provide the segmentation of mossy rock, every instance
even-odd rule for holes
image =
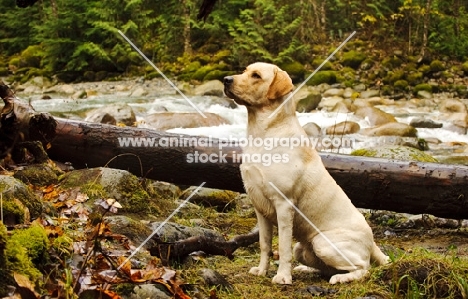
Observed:
[[[205,206],[211,207],[215,207],[219,211],[223,211],[233,209],[236,205],[236,199],[239,195],[239,193],[227,190],[214,189],[210,188],[201,188],[195,193],[193,193],[197,187],[191,187],[185,190],[184,190],[181,196],[181,199],[185,199],[189,196],[191,196],[191,202]]]
[[[383,146],[366,149],[366,148],[354,150],[350,155],[357,156],[376,157],[390,159],[406,161],[429,162],[439,162],[435,158],[428,154],[422,151],[415,148],[399,145],[390,145],[388,146]]]
[[[60,184],[61,188],[74,188],[79,187],[82,192],[87,194],[90,199],[89,204],[92,204],[95,199],[102,198],[115,198],[122,206],[121,212],[142,214],[151,213],[159,213],[160,209],[157,200],[152,200],[147,192],[138,178],[127,171],[123,170],[108,168],[93,168],[89,169],[77,170],[67,173],[60,178]]]
[[[423,78],[423,73],[418,71],[414,72],[410,72],[410,73],[406,75],[406,79],[410,85],[414,85],[413,86],[421,83]]]
[[[292,61],[294,62],[284,63],[279,65],[280,68],[288,73],[294,83],[304,80],[305,70],[304,66],[300,63],[296,61]]]
[[[7,219],[14,224],[18,224],[28,222],[31,218],[34,219],[41,215],[43,210],[43,206],[41,202],[27,185],[11,176],[0,175],[0,192],[2,195],[3,201],[4,219]]]
[[[468,61],[467,61],[463,63],[461,67],[461,70],[466,74],[464,75],[468,75]]]
[[[394,88],[399,90],[404,91],[408,89],[408,85],[409,85],[407,81],[405,80],[398,80],[393,84]]]
[[[362,70],[368,70],[372,68],[372,67],[375,63],[372,59],[368,58],[367,58],[361,63],[360,68]]]
[[[316,68],[320,66],[326,58],[322,57],[315,57],[311,63],[312,67]],[[328,61],[321,67],[321,70],[333,70],[333,66],[332,62]]]
[[[413,93],[416,94],[420,91],[424,91],[432,93],[433,91],[433,86],[429,84],[424,83],[416,85],[413,89]]]
[[[317,91],[311,91],[308,95],[298,101],[296,108],[296,111],[301,112],[309,112],[317,108],[322,98],[321,92]]]
[[[19,170],[15,171],[14,177],[20,180],[26,184],[30,184],[36,186],[46,186],[52,184],[56,184],[58,181],[57,170],[51,169],[53,168],[46,164],[32,164],[25,167]]]
[[[191,75],[191,79],[194,80],[203,81],[203,80],[207,74],[217,69],[215,65],[206,65],[199,68]]]
[[[428,74],[431,70],[431,69],[429,65],[424,65],[426,64],[422,65],[421,65],[418,70],[419,71],[423,73],[424,74]]]
[[[336,83],[337,79],[336,72],[334,71],[318,71],[307,83],[307,85],[318,85],[323,83],[332,84]]]
[[[231,55],[232,54],[230,50],[226,49],[223,49],[219,51],[214,55],[213,56],[211,60],[216,63],[224,60],[229,58]]]
[[[382,63],[383,66],[389,69],[392,69],[397,68],[401,66],[403,62],[400,58],[394,56],[392,57],[388,57],[383,60]]]
[[[445,66],[443,62],[439,60],[433,60],[430,64],[430,68],[431,72],[437,72],[445,70]]]
[[[397,70],[393,71],[390,71],[388,72],[386,77],[383,79],[384,83],[391,84],[392,84],[397,81],[403,79],[405,74],[403,70]]]
[[[20,59],[19,66],[22,67],[29,67],[40,68],[41,66],[41,62],[44,55],[44,51],[40,45],[34,45],[27,47],[25,50],[24,49],[20,55]]]
[[[355,69],[359,68],[361,64],[367,57],[364,53],[353,50],[346,52],[342,55],[341,62],[344,66],[348,66]]]

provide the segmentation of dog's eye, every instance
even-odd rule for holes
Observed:
[[[261,79],[261,76],[257,73],[252,73],[252,77],[257,79]]]

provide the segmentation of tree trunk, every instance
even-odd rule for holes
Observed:
[[[219,150],[220,140],[211,139],[212,145],[203,146],[210,141],[208,137],[198,137],[165,133],[148,129],[128,127],[123,128],[107,125],[59,119],[58,123],[56,137],[51,143],[51,147],[48,151],[51,158],[64,162],[71,162],[77,168],[105,166],[129,170],[136,175],[183,185],[199,185],[206,181],[205,186],[244,192],[237,158],[241,152],[240,148],[233,146],[226,146]],[[327,169],[357,207],[388,210],[417,214],[426,213],[441,217],[464,219],[468,218],[468,166],[388,160],[385,159],[321,153],[321,157]],[[154,146],[124,147],[118,143],[129,137],[141,137],[156,143],[172,139],[180,144],[192,142],[192,146]],[[189,163],[198,152],[198,157],[218,156],[225,155],[223,163]]]

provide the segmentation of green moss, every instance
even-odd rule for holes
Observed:
[[[353,50],[352,50],[343,54],[342,59],[341,57],[341,62],[344,66],[348,66],[352,68],[357,69],[361,64],[367,57],[364,53]]]
[[[192,74],[191,79],[194,80],[203,81],[203,80],[207,74],[217,69],[215,65],[206,65],[199,68]]]
[[[430,69],[432,72],[436,72],[443,71],[445,68],[445,66],[443,62],[439,60],[433,60],[430,64]]]
[[[405,74],[403,70],[396,70],[394,71],[389,71],[384,79],[383,78],[384,83],[391,84],[392,84],[397,81],[403,79]]]
[[[467,61],[463,63],[461,67],[461,70],[466,74],[464,75],[468,75],[468,61]]]
[[[218,80],[222,81],[224,77],[235,73],[230,71],[216,70],[214,70],[210,72],[203,78],[203,81],[216,80]]]
[[[421,83],[421,82],[423,78],[423,73],[421,72],[412,72],[406,75],[406,79],[410,85],[415,85]]]
[[[336,83],[336,72],[334,71],[318,71],[307,83],[307,85],[318,85],[324,83],[331,84]]]
[[[404,91],[408,89],[408,82],[405,80],[397,80],[394,84],[395,89],[401,90]]]
[[[224,49],[219,51],[212,57],[212,61],[215,62],[220,62],[220,61],[228,59],[231,55],[232,54],[230,50],[226,49]]]
[[[326,58],[324,57],[319,56],[314,58],[311,64],[313,68],[316,68],[320,66]],[[329,61],[327,61],[321,68],[321,70],[333,70],[333,64]]]
[[[15,242],[22,247],[26,249],[27,254],[35,264],[43,264],[48,259],[48,255],[49,241],[45,230],[41,225],[35,224],[30,227],[26,229],[21,229],[15,230],[11,236],[10,241]]]
[[[294,82],[305,79],[304,78],[305,72],[305,70],[304,66],[300,63],[296,61],[285,63],[284,63],[280,65],[281,69],[287,72]]]
[[[433,88],[432,85],[424,83],[416,85],[413,89],[414,94],[417,94],[417,92],[421,91],[421,90],[429,92],[433,92]]]
[[[20,58],[20,62],[19,66],[24,67],[29,67],[40,68],[41,66],[42,57],[44,56],[44,52],[41,45],[32,45],[27,48],[21,53]]]
[[[10,217],[11,217],[10,220],[14,222],[16,224],[20,224],[25,223],[25,212],[24,207],[21,207],[16,201],[12,200],[4,200],[3,203],[3,213],[5,218]]]
[[[431,70],[430,66],[428,65],[424,65],[420,66],[418,70],[424,74],[428,74]]]
[[[391,56],[393,57],[389,57],[385,58],[382,62],[382,65],[387,68],[390,69],[396,68],[401,66],[403,62],[402,61],[401,59],[395,56]]]
[[[9,75],[9,69],[6,67],[0,67],[0,77],[7,76]]]

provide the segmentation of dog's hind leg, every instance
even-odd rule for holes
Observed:
[[[333,268],[328,266],[319,258],[315,254],[311,245],[309,245],[299,242],[295,244],[293,251],[294,257],[301,265],[294,268],[294,271],[308,272],[312,272],[319,273],[326,276],[330,276],[337,273],[337,270]]]
[[[263,215],[255,210],[257,215],[258,224],[259,230],[259,234],[260,252],[261,250],[260,258],[260,262],[258,267],[252,267],[249,272],[250,273],[256,275],[262,276],[266,275],[269,267],[269,262],[270,256],[272,252],[272,232],[273,226],[271,222],[266,219]]]

